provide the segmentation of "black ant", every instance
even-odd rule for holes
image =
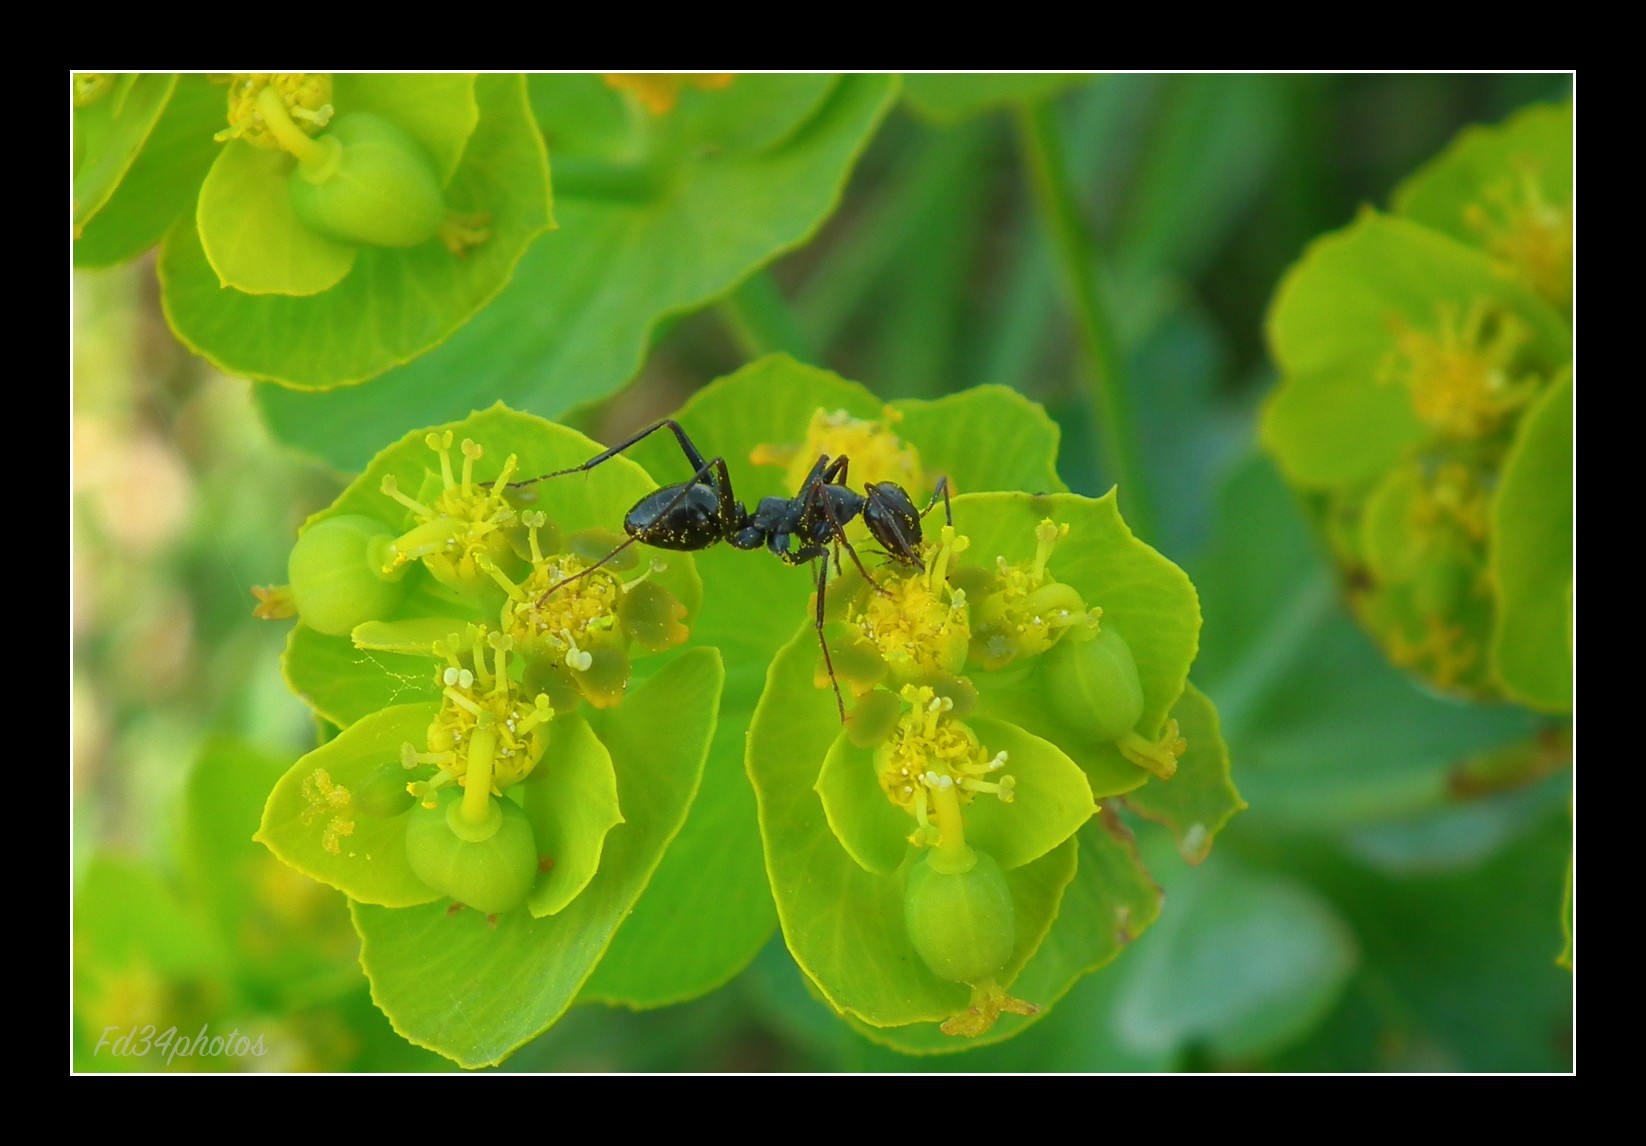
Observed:
[[[820,455],[793,498],[763,497],[752,514],[736,499],[724,457],[705,459],[679,424],[666,418],[579,465],[513,484],[516,488],[576,472],[587,472],[662,429],[670,429],[695,472],[688,481],[662,487],[642,497],[626,514],[623,525],[629,537],[596,563],[548,587],[539,603],[566,585],[594,571],[637,542],[674,551],[699,551],[724,541],[738,549],[752,551],[764,546],[790,566],[824,558],[818,571],[815,625],[843,724],[847,716],[823,629],[830,544],[834,546],[835,571],[840,572],[839,549],[843,547],[867,582],[879,592],[887,593],[871,576],[845,535],[845,526],[860,516],[874,539],[893,561],[921,570],[922,518],[942,495],[948,520],[952,524],[947,478],[940,476],[926,510],[917,510],[908,493],[894,482],[866,483],[861,495],[846,486],[849,458]]]

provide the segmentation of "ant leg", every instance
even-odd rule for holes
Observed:
[[[802,487],[808,508],[820,508],[831,525],[836,546],[834,557],[837,575],[842,572],[839,557],[839,548],[844,547],[865,580],[876,592],[890,597],[890,592],[880,585],[869,572],[846,536],[844,526],[835,513],[832,503],[819,492],[825,484],[831,484],[838,478],[838,484],[845,484],[850,459],[843,455],[838,458],[822,472],[817,483]]]
[[[952,506],[950,501],[948,479],[946,475],[941,475],[937,481],[931,498],[926,508],[920,512],[923,518],[934,506],[939,496],[943,499],[947,524],[953,526]]]
[[[533,478],[511,483],[509,488],[519,488],[560,476],[590,470],[635,445],[660,429],[667,428],[672,431],[689,463],[703,475],[713,463],[706,461],[679,424],[671,419],[664,419],[637,433],[620,443],[605,450],[582,464]]]
[[[824,632],[825,601],[828,564],[828,556],[825,551],[817,580],[815,626],[830,680],[835,696],[840,719],[842,726],[847,722],[843,699]]]
[[[562,579],[549,587],[538,599],[537,607],[541,609],[549,597],[562,588],[592,573],[612,560],[619,554],[639,540],[637,536],[630,536],[598,561],[576,573]]]

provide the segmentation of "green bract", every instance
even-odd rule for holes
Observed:
[[[159,264],[167,315],[180,339],[227,371],[295,386],[321,388],[360,381],[423,352],[449,336],[503,287],[530,241],[550,225],[548,175],[542,140],[526,105],[523,79],[516,75],[239,75],[211,101],[198,93],[203,77],[179,80],[178,113],[163,120],[164,142],[189,170],[197,170],[199,140],[211,145],[210,171],[191,185],[177,172],[151,178],[154,206],[123,212],[121,234],[105,233],[87,261],[154,239],[157,220],[170,222],[191,187],[194,209],[172,224]]]
[[[927,516],[924,568],[881,566],[874,590],[847,572],[827,630],[832,647],[858,646],[905,667],[845,680],[858,698],[841,728],[812,627],[804,627],[773,662],[749,738],[747,764],[757,795],[768,869],[789,949],[834,1008],[874,1028],[899,1028],[892,1041],[905,1049],[960,1049],[979,1037],[1003,1035],[1048,1005],[1079,975],[1114,957],[1117,945],[1083,958],[1056,948],[1037,972],[1038,953],[1060,923],[1087,910],[1071,882],[1084,863],[1081,828],[1099,811],[1095,796],[1116,795],[1173,775],[1182,756],[1192,822],[1174,822],[1186,855],[1200,859],[1213,834],[1240,804],[1228,782],[1226,751],[1205,698],[1184,690],[1200,624],[1195,593],[1181,571],[1130,535],[1108,498],[978,492],[953,498],[953,529]],[[947,648],[955,631],[971,646],[958,665],[922,656],[922,648]],[[934,1021],[953,1037],[946,1048],[904,1031]],[[1123,886],[1149,886],[1133,856]],[[1099,828],[1089,845],[1107,853],[1107,831]],[[1178,715],[1192,726],[1192,748],[1184,743]],[[1153,913],[1138,906],[1134,936]]]
[[[386,1012],[416,1041],[469,1064],[496,1058],[555,1018],[591,970],[679,826],[698,783],[722,680],[717,654],[696,649],[631,689],[630,657],[670,649],[685,639],[701,592],[689,554],[652,554],[594,569],[582,549],[610,547],[601,528],[654,486],[637,464],[622,458],[605,467],[599,487],[573,477],[514,487],[509,481],[564,469],[599,449],[575,432],[498,407],[452,426],[413,435],[383,451],[333,505],[307,523],[294,551],[292,591],[300,619],[287,649],[286,674],[306,700],[343,731],[294,765],[270,795],[259,839],[289,864],[364,903],[396,910],[448,900],[497,919],[571,917],[583,933],[569,953],[562,939],[493,940],[482,936],[475,960],[533,960],[540,942],[556,961],[550,1001],[523,1009],[484,1034],[514,1043],[479,1046],[472,1031],[415,1033],[474,992],[473,972],[449,964],[409,995],[387,985],[377,992]],[[402,956],[368,957],[367,973],[392,985]],[[496,992],[512,990],[513,975],[503,974]],[[593,719],[581,709],[610,709]]]
[[[1318,241],[1282,283],[1270,312],[1269,337],[1285,377],[1265,410],[1262,436],[1290,479],[1303,489],[1343,570],[1345,587],[1357,614],[1393,660],[1441,689],[1474,697],[1509,696],[1555,712],[1571,707],[1567,607],[1560,586],[1570,584],[1571,254],[1571,108],[1532,108],[1496,128],[1472,130],[1395,192],[1396,217],[1366,211],[1351,227]]]

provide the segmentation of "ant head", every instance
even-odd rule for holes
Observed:
[[[917,567],[923,566],[917,552],[923,540],[921,516],[907,492],[894,482],[865,483],[865,502],[862,517],[872,536],[894,560]]]

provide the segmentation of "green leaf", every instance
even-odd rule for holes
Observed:
[[[766,690],[749,731],[747,766],[757,799],[765,858],[786,942],[795,958],[834,1007],[877,1027],[942,1021],[963,1010],[969,989],[933,976],[915,952],[905,929],[902,875],[884,876],[865,871],[839,844],[813,788],[821,763],[840,730],[832,695],[813,686],[814,634],[805,628],[778,653],[768,673]],[[1039,859],[1006,873],[1017,913],[1017,944],[999,982],[1007,989],[1040,944],[1057,913],[1063,890],[1075,874],[1074,844],[1067,841]]]
[[[225,90],[202,75],[181,75],[158,122],[113,194],[80,231],[72,254],[77,267],[106,267],[129,261],[160,241],[177,218],[194,207],[202,181],[221,148],[212,137],[224,121]]]
[[[1282,281],[1270,310],[1267,336],[1284,376],[1264,410],[1261,437],[1292,481],[1311,488],[1343,486],[1371,479],[1396,463],[1431,433],[1413,408],[1408,390],[1398,381],[1381,379],[1401,328],[1432,331],[1446,307],[1462,314],[1481,300],[1508,310],[1529,324],[1532,340],[1525,353],[1550,369],[1570,357],[1570,334],[1564,323],[1534,293],[1502,276],[1489,258],[1419,224],[1367,210],[1350,227],[1317,240]]]
[[[1217,709],[1191,682],[1170,713],[1189,747],[1178,758],[1178,769],[1169,781],[1154,780],[1126,796],[1126,804],[1144,816],[1169,827],[1177,841],[1180,853],[1189,864],[1200,864],[1210,852],[1215,837],[1236,813],[1248,807],[1231,780],[1228,745],[1223,741]]]
[[[693,134],[703,145],[735,151],[759,152],[782,144],[820,109],[842,79],[838,76],[824,73],[740,74],[726,88],[710,92],[684,91],[680,112],[690,117]]]
[[[1424,490],[1422,467],[1418,464],[1402,464],[1386,472],[1367,496],[1363,505],[1360,535],[1361,550],[1372,575],[1382,582],[1409,581],[1422,570],[1429,547],[1426,535],[1412,528],[1415,507]]]
[[[695,555],[705,588],[693,640],[721,649],[728,667],[726,694],[702,789],[685,828],[587,988],[589,997],[641,1008],[679,1002],[720,986],[744,967],[770,936],[776,922],[756,822],[756,805],[744,772],[745,739],[765,680],[765,667],[808,612],[813,578],[766,555],[717,547]],[[795,492],[779,467],[753,464],[749,457],[759,446],[799,446],[815,412],[841,410],[864,420],[882,416],[884,404],[864,387],[779,354],[762,359],[698,391],[676,416],[706,458],[725,457],[738,497],[753,506],[762,495]],[[927,478],[945,472],[958,489],[1064,489],[1053,468],[1058,429],[1037,405],[1003,387],[985,387],[930,402],[906,401],[892,404],[902,418],[891,429],[918,450]],[[675,438],[664,430],[627,451],[664,484],[692,476]],[[657,948],[677,953],[661,963],[644,957]],[[853,483],[877,475],[852,470]],[[597,485],[604,466],[585,480]]]
[[[222,287],[251,294],[315,295],[337,285],[353,267],[359,247],[320,235],[299,220],[293,209],[286,182],[294,161],[283,151],[261,149],[235,139],[222,148],[201,186],[196,219],[200,244]]]
[[[169,977],[198,976],[216,978],[225,974],[230,954],[199,911],[186,903],[155,871],[132,860],[106,855],[93,858],[74,896],[73,924],[77,971],[95,980],[118,968],[143,968]],[[84,1004],[88,982],[77,986],[79,1001]]]
[[[1117,1016],[1121,1038],[1138,1048],[1159,1050],[1201,1040],[1222,1056],[1237,1057],[1264,1053],[1300,1036],[1330,1008],[1359,959],[1355,938],[1331,905],[1310,888],[1288,877],[1251,871],[1220,855],[1215,861],[1180,876],[1168,885],[1170,908],[1121,973],[1127,982]]]
[[[443,185],[452,179],[460,164],[466,146],[478,126],[482,112],[476,96],[476,76],[469,74],[354,74],[340,73],[334,77],[333,103],[340,115],[363,111],[386,117],[418,140],[433,159]]]
[[[598,871],[585,889],[558,914],[536,919],[527,911],[506,912],[491,920],[473,911],[452,912],[439,904],[401,910],[354,904],[354,920],[363,940],[362,963],[372,981],[374,998],[402,1036],[471,1068],[496,1063],[561,1017],[606,949],[682,823],[700,779],[723,680],[718,654],[706,648],[686,651],[612,709],[592,714],[590,725],[612,755],[624,821],[608,835]],[[662,949],[649,957],[666,961],[672,953]]]
[[[1488,566],[1498,588],[1499,612],[1491,646],[1492,664],[1507,693],[1517,700],[1546,711],[1568,712],[1573,704],[1572,592],[1573,580],[1573,380],[1569,371],[1539,399],[1523,420],[1504,464],[1493,508]]]
[[[837,204],[846,178],[889,105],[896,81],[886,76],[859,75],[842,78],[816,113],[778,146],[758,152],[658,147],[658,168],[641,170],[629,180],[637,186],[616,192],[570,178],[580,161],[615,179],[606,154],[573,151],[592,144],[580,125],[565,122],[593,100],[589,76],[542,76],[534,80],[534,100],[547,139],[565,142],[555,150],[559,229],[536,244],[521,262],[507,292],[435,352],[357,391],[323,395],[259,394],[276,435],[345,468],[356,468],[380,440],[413,425],[451,419],[496,399],[552,416],[616,390],[638,371],[658,321],[719,299],[753,271],[808,239]],[[691,124],[676,125],[671,115],[646,130],[690,134]],[[692,107],[706,110],[722,92],[709,92]],[[621,107],[619,92],[608,91],[602,97]],[[378,385],[395,396],[389,402],[378,396]],[[568,92],[564,111],[553,93]]]
[[[356,383],[418,355],[450,336],[501,291],[530,242],[549,225],[547,168],[541,140],[530,117],[520,76],[488,75],[476,80],[475,93],[482,115],[445,194],[453,211],[490,213],[489,238],[458,258],[434,240],[411,249],[359,248],[354,270],[336,287],[308,297],[253,295],[221,288],[191,221],[180,221],[165,240],[159,266],[167,318],[180,339],[225,371],[300,388],[321,388]],[[415,422],[440,420],[411,417],[391,425],[355,413],[350,424],[370,423],[361,436],[372,445]],[[466,413],[473,405],[465,401],[446,407],[455,415]],[[356,467],[371,450],[365,449],[348,468]],[[391,406],[409,409],[397,395]]]
[[[1251,224],[1256,198],[1273,185],[1274,169],[1295,126],[1288,122],[1298,93],[1293,77],[1257,74],[1179,75],[1168,77],[1158,106],[1145,112],[1150,119],[1114,230],[1112,261],[1115,266],[1181,281],[1205,274],[1204,268],[1228,247],[1231,231]],[[1116,82],[1146,82],[1149,77],[1130,76]],[[1155,379],[1150,387],[1171,385],[1166,379]]]
[[[752,717],[753,699],[734,704],[728,684],[704,777],[688,819],[579,998],[641,1009],[670,1005],[700,996],[725,984],[743,969],[776,928],[776,917],[761,855],[754,797],[743,767],[741,750]]]
[[[108,203],[156,126],[179,78],[172,74],[115,75],[111,88],[93,103],[73,109],[74,154],[72,226],[77,237],[92,218]]]
[[[1325,1069],[1354,1071],[1459,1072],[1570,1072],[1573,1067],[1573,977],[1551,960],[1552,918],[1560,906],[1565,865],[1572,852],[1571,823],[1564,799],[1546,802],[1542,823],[1484,861],[1449,870],[1385,874],[1356,863],[1333,848],[1294,840],[1286,860],[1331,900],[1353,927],[1365,970],[1352,983],[1362,1017],[1352,1037]],[[1278,1069],[1320,1069],[1327,1048],[1315,1043],[1274,1062]]]
[[[206,745],[188,778],[179,853],[184,886],[191,900],[203,906],[217,931],[233,948],[236,974],[283,1001],[301,995],[301,984],[318,975],[353,972],[356,944],[343,897],[290,868],[254,840],[267,798],[292,762],[272,757],[238,741],[215,737]]]
[[[1006,1040],[1045,1017],[1082,976],[1108,965],[1157,920],[1161,910],[1161,894],[1142,865],[1130,832],[1109,812],[1093,818],[1076,834],[1078,870],[1064,892],[1057,916],[1041,945],[1012,986],[1012,993],[1041,1007],[1039,1016],[1002,1015],[992,1030],[976,1039],[962,1040],[946,1036],[935,1026],[920,1024],[877,1030],[855,1020],[852,1024],[862,1035],[907,1054],[926,1054],[967,1050]],[[1157,1053],[1119,1047],[1125,1057],[1151,1057]]]
[[[465,624],[472,623],[473,618],[439,617],[417,617],[400,620],[366,622],[354,627],[348,639],[354,648],[365,651],[387,652],[427,659],[432,656],[434,643],[445,639],[455,632],[461,632]]]
[[[368,714],[292,765],[270,794],[256,838],[287,864],[316,880],[345,892],[354,900],[397,907],[428,903],[440,897],[412,872],[406,857],[406,822],[404,816],[372,816],[358,807],[353,795],[369,776],[386,765],[398,768],[403,744],[423,745],[439,705],[424,703],[401,705]]]
[[[615,93],[601,75],[585,73],[550,75],[540,73],[528,75],[528,96],[534,116],[539,125],[558,169],[564,157],[605,160],[615,163],[630,159],[635,148],[633,108]]]
[[[987,74],[912,74],[903,76],[904,98],[919,113],[937,124],[949,124],[973,115],[1022,100],[1051,96],[1093,77],[1088,74],[1021,73],[991,73]]]
[[[843,728],[827,752],[814,785],[830,828],[841,847],[865,871],[885,877],[896,873],[911,849],[907,839],[913,825],[909,813],[891,802],[878,782],[874,748],[855,745]]]
[[[573,715],[553,722],[549,752],[522,789],[539,855],[551,858],[553,866],[537,880],[527,902],[533,916],[542,917],[560,912],[583,891],[595,876],[609,831],[624,820],[619,804],[618,787],[611,756],[583,719]]]

